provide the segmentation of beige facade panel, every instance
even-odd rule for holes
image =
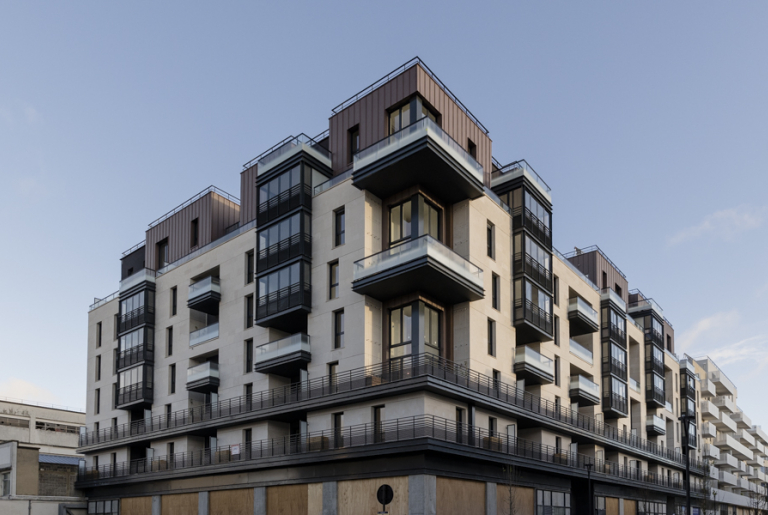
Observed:
[[[387,506],[388,515],[408,515],[408,479],[405,475],[400,477],[379,478],[373,479],[345,481],[338,482],[337,498],[338,504],[338,515],[354,515],[380,512],[382,507],[377,501],[376,494],[380,486],[386,484],[392,487],[394,495],[392,503]]]
[[[464,515],[472,513],[485,513],[485,492],[486,484],[482,482],[448,478],[444,477],[436,477],[436,513],[443,515]]]
[[[209,498],[209,515],[253,515],[254,493],[253,488],[248,488],[244,489],[212,491]]]

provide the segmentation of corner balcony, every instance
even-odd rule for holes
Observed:
[[[601,302],[610,302],[614,304],[620,311],[625,312],[627,311],[626,303],[621,296],[617,293],[611,288],[603,288],[601,291]]]
[[[543,341],[548,341],[553,339],[553,321],[552,314],[541,308],[526,298],[515,298],[514,303],[513,319],[516,332],[516,341],[518,345]]]
[[[653,407],[657,407],[664,408],[666,404],[665,397],[665,393],[662,389],[654,387],[650,387],[646,386],[646,403]]]
[[[527,253],[518,252],[514,255],[513,270],[513,274],[524,274],[543,287],[547,292],[552,292],[552,278],[551,271],[541,264],[535,259]]]
[[[527,162],[523,159],[509,164],[493,171],[491,177],[491,186],[494,190],[503,184],[519,178],[525,178],[529,184],[533,186],[538,192],[543,197],[551,204],[551,189],[547,183],[539,176]]]
[[[483,278],[483,271],[431,236],[425,235],[354,262],[352,289],[359,294],[371,296],[382,301],[405,294],[420,291],[450,304],[478,300],[484,297]]]
[[[665,371],[664,362],[655,358],[654,356],[650,356],[646,358],[645,368],[646,366],[646,372],[654,372],[663,378],[665,375]]]
[[[706,458],[711,458],[715,460],[719,460],[721,456],[719,448],[713,445],[709,444],[705,444],[703,447],[703,456]]]
[[[633,314],[638,314],[648,312],[654,312],[660,320],[664,320],[664,316],[663,311],[659,304],[652,299],[638,298],[638,299],[630,303],[628,307],[628,313]]]
[[[568,307],[568,316],[571,335],[576,336],[597,332],[599,328],[599,319],[597,311],[593,308],[585,301],[580,297],[569,298]]]
[[[600,389],[599,385],[587,378],[581,375],[575,375],[570,378],[569,396],[572,400],[576,400],[580,406],[592,406],[600,403]]]
[[[610,356],[603,356],[602,363],[602,374],[605,375],[611,374],[624,381],[628,380],[627,379],[627,375],[626,364]]]
[[[298,370],[304,368],[311,361],[310,342],[310,337],[303,333],[298,333],[291,336],[256,347],[254,359],[254,371],[264,373],[272,373],[283,376],[290,377],[297,375]]]
[[[368,190],[379,198],[384,199],[411,186],[420,185],[448,204],[481,197],[484,191],[484,169],[477,161],[434,122],[426,117],[356,153],[353,159],[353,185],[362,190]]]
[[[284,239],[266,248],[260,249],[257,256],[256,268],[257,272],[262,272],[271,268],[300,256],[304,256],[311,259],[311,235],[307,232],[300,232]]]
[[[735,422],[724,412],[719,412],[719,418],[713,421],[713,422],[718,429],[722,431],[726,431],[735,433],[737,430],[737,426]]]
[[[719,408],[721,412],[725,412],[731,414],[735,414],[738,410],[736,403],[730,398],[721,396],[714,399],[714,404]]]
[[[212,315],[218,315],[221,298],[221,293],[220,278],[209,276],[189,286],[187,307]]]
[[[145,324],[154,324],[155,316],[154,311],[155,310],[148,306],[142,306],[118,317],[118,334],[132,330]]]
[[[739,411],[737,406],[737,411],[733,413],[731,417],[740,429],[747,430],[752,429],[752,423],[750,418],[745,414],[741,411]],[[754,439],[752,439],[752,445],[754,445]],[[746,435],[751,436],[752,435]]]
[[[153,270],[145,268],[120,281],[119,292],[122,294],[141,284],[146,282],[154,284],[156,280],[156,272]]]
[[[768,445],[768,435],[759,425],[755,425],[747,431],[751,434],[757,439],[757,441],[763,445]]]
[[[542,355],[538,352],[528,346],[518,346],[515,351],[514,364],[513,370],[518,379],[525,379],[527,383],[536,384],[550,384],[554,382],[554,377],[553,360]]]
[[[584,361],[590,365],[593,365],[593,352],[588,349],[580,344],[576,341],[570,338],[569,343],[569,349],[570,353]]]
[[[646,430],[648,435],[659,436],[666,434],[666,423],[663,418],[653,414],[646,416]]]
[[[191,391],[206,393],[217,389],[220,383],[219,364],[214,362],[206,362],[192,367],[187,370],[187,375],[186,390]]]
[[[729,395],[733,396],[737,395],[737,389],[731,380],[721,371],[717,370],[709,373],[709,378],[714,384],[716,389],[717,395],[721,396],[724,395]]]
[[[217,338],[219,337],[219,323],[215,323],[200,329],[190,332],[189,339],[189,343],[190,347],[193,347]]]
[[[720,413],[719,408],[709,401],[701,401],[700,405],[701,409],[701,416],[704,421],[716,421],[720,419]]]
[[[702,422],[701,427],[701,432],[703,437],[708,438],[715,438],[717,435],[717,431],[715,425],[710,422]]]
[[[307,279],[308,274],[301,273],[305,280],[301,282],[294,283],[286,287],[263,296],[257,299],[255,323],[262,327],[270,327],[289,332],[306,326],[307,313],[311,312],[311,286]]]
[[[115,407],[118,409],[131,409],[139,407],[146,407],[151,406],[153,399],[153,390],[152,383],[148,381],[144,381],[139,383],[115,389]]]
[[[629,415],[627,399],[614,393],[603,395],[602,404],[604,417],[608,419],[615,418],[624,418]]]
[[[331,169],[331,152],[325,148],[315,139],[309,137],[302,133],[297,136],[290,136],[245,165],[246,168],[250,167],[254,161],[258,163],[257,175],[260,176],[264,174],[290,159],[294,156],[302,152],[312,157],[319,162],[325,165],[329,169]]]
[[[714,383],[705,377],[702,378],[700,383],[701,385],[701,398],[714,398],[717,394],[716,387]]]
[[[141,344],[131,348],[118,352],[116,364],[116,371],[141,363],[153,363],[154,357],[154,345],[150,343],[148,344]]]

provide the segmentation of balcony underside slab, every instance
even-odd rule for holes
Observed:
[[[270,373],[288,377],[297,375],[297,371],[311,362],[311,354],[304,350],[298,350],[282,356],[278,356],[264,361],[255,363],[254,368],[254,372],[266,373]]]
[[[552,374],[539,369],[527,363],[514,363],[514,371],[518,379],[525,379],[526,383],[535,384],[550,384],[554,382],[554,377]]]
[[[570,329],[570,336],[578,336],[593,333],[599,331],[599,326],[593,321],[577,310],[573,310],[568,312],[568,317]]]
[[[221,293],[213,291],[208,291],[188,300],[187,304],[188,308],[203,312],[212,315],[218,315],[219,309],[219,304],[221,300]]]

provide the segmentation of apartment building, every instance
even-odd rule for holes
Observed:
[[[85,426],[86,416],[84,412],[69,408],[46,405],[16,399],[0,398],[0,513],[10,515],[34,513],[41,515],[58,515],[61,506],[73,513],[85,513],[85,500],[75,488],[79,464],[82,457],[76,451],[79,444],[79,431]]]
[[[698,428],[701,409],[685,400],[701,391],[701,375],[674,355],[674,331],[657,302],[630,288],[626,277],[597,246],[563,255],[552,246],[553,191],[524,159],[503,165],[494,158],[488,130],[418,57],[333,108],[328,129],[313,139],[303,134],[286,138],[242,167],[240,199],[211,186],[149,224],[143,241],[122,254],[119,291],[95,302],[89,311],[87,425],[78,449],[86,455],[77,483],[104,514],[343,514],[380,512],[377,489],[390,484],[394,495],[386,510],[391,514],[467,514],[528,513],[587,514],[591,503],[601,514],[678,513],[685,501],[686,464],[695,506],[704,500],[709,469],[702,456]],[[684,412],[694,417],[688,434],[678,419]]]

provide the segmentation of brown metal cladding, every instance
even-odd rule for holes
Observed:
[[[256,219],[258,206],[258,194],[256,186],[257,170],[258,165],[256,164],[241,172],[240,201],[240,225],[242,226]]]
[[[238,204],[223,197],[214,192],[210,192],[199,199],[146,231],[145,263],[148,268],[155,269],[157,264],[156,249],[157,243],[167,238],[169,243],[169,261],[173,262],[224,235],[226,228],[238,222],[240,217],[240,208]],[[198,245],[191,247],[191,222],[195,219],[199,220],[199,232]]]
[[[621,296],[624,301],[628,303],[628,281],[605,259],[601,253],[596,250],[573,256],[567,259],[574,265],[600,288],[608,287],[615,290],[614,285],[618,284],[621,289]],[[606,284],[603,284],[603,272],[606,272]]]
[[[672,326],[668,322],[665,318],[663,322],[665,336],[664,347],[669,349],[673,354],[675,351],[675,341],[674,330]],[[669,336],[671,341],[670,342],[670,346],[668,346],[667,341],[667,336]]]

